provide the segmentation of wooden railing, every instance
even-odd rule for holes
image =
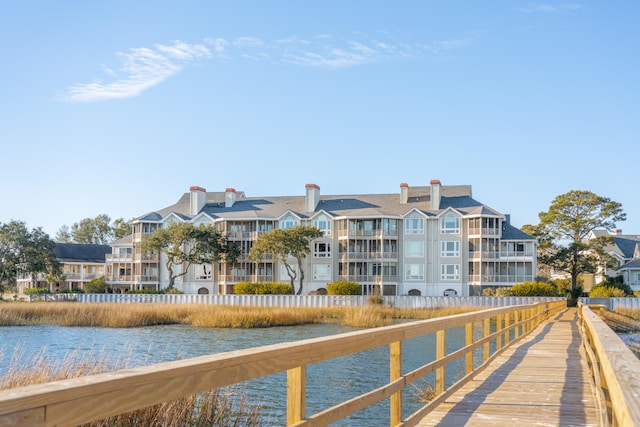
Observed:
[[[463,314],[353,332],[331,336],[234,351],[43,384],[0,391],[0,424],[16,426],[69,426],[128,412],[151,405],[285,371],[287,372],[287,426],[323,426],[335,422],[384,399],[390,399],[390,426],[413,426],[444,399],[458,389],[512,343],[518,341],[549,316],[565,307],[566,301],[557,301],[490,309]],[[306,415],[306,371],[308,365],[382,346],[389,346],[389,363],[390,379],[388,384],[310,416]],[[436,334],[436,359],[406,373],[402,372],[402,351],[403,341],[431,334]],[[433,372],[437,396],[428,404],[405,419],[402,411],[402,389]],[[449,329],[465,327],[465,346],[446,355],[446,336]],[[465,364],[465,376],[447,388],[446,366],[461,358]],[[474,360],[474,350],[483,354],[482,361]],[[474,325],[482,332],[474,334]]]
[[[600,405],[601,421],[601,426],[640,426],[640,360],[604,321],[595,312],[607,309],[603,306],[597,305],[592,306],[580,305],[580,326],[583,344],[591,372],[592,378],[596,387],[596,396]]]

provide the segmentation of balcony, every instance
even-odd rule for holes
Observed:
[[[469,228],[468,232],[470,236],[481,236],[496,237],[500,235],[500,229],[496,228],[483,228],[471,227],[473,228]]]
[[[229,283],[248,282],[257,282],[274,281],[274,275],[266,275],[244,274],[245,275],[237,274],[227,274],[225,275],[220,275],[219,280],[221,282]],[[288,276],[286,280],[288,282]]]
[[[507,275],[469,275],[469,282],[486,285],[492,284],[511,283],[519,283],[534,280],[533,274],[509,274]]]
[[[159,281],[159,277],[156,275],[134,275],[133,278],[135,283],[155,283]]]
[[[516,251],[507,251],[503,250],[499,251],[475,251],[471,250],[473,251],[469,251],[469,259],[489,259],[502,260],[518,258],[523,259],[529,258],[533,258],[535,254],[533,250]]]
[[[140,253],[136,254],[134,258],[135,262],[156,262],[156,264],[159,260],[159,258],[158,254],[138,254]]]
[[[383,283],[394,282],[394,283],[398,281],[398,275],[349,275],[340,275],[339,278],[340,281],[349,281],[361,283]]]
[[[398,259],[398,252],[340,252],[340,261],[353,260],[370,260],[393,259]]]
[[[355,238],[359,237],[378,238],[397,238],[398,234],[397,230],[338,230],[338,238],[354,237]]]
[[[106,254],[106,261],[109,262],[133,262],[133,254]]]

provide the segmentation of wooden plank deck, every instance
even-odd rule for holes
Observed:
[[[590,381],[577,321],[578,309],[568,309],[559,313],[548,322],[542,324],[527,337],[499,356],[484,370],[440,405],[417,425],[420,426],[489,426],[493,427],[508,426],[600,426],[593,386]]]

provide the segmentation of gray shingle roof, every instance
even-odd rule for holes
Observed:
[[[440,210],[430,210],[430,198],[431,188],[427,186],[409,187],[407,203],[400,203],[400,194],[329,195],[322,195],[314,213],[324,211],[332,217],[365,216],[401,216],[416,208],[427,216],[434,216],[449,208],[456,209],[464,215],[489,215],[502,216],[500,213],[471,198],[471,186],[461,185],[457,186],[441,186]],[[305,212],[305,196],[245,197],[243,192],[238,192],[235,204],[230,207],[225,207],[225,192],[207,192],[205,205],[199,213],[204,213],[212,218],[237,219],[255,219],[259,218],[272,219],[278,218],[289,211],[301,218],[307,218],[314,214]],[[175,204],[154,212],[150,212],[136,219],[144,221],[160,221],[172,212],[186,220],[194,217],[189,213],[190,203],[190,193],[186,192]]]
[[[640,258],[635,258],[626,263],[617,270],[618,271],[625,269],[640,269]]]
[[[107,245],[91,244],[59,243],[57,243],[54,249],[55,254],[57,259],[62,262],[92,262],[105,263],[105,255],[111,253],[111,246]]]

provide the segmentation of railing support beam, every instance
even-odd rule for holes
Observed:
[[[390,383],[402,377],[402,341],[390,343]],[[392,427],[402,423],[402,390],[393,394],[390,398],[390,424]]]
[[[287,370],[287,425],[292,425],[303,420],[306,416],[306,365]]]

